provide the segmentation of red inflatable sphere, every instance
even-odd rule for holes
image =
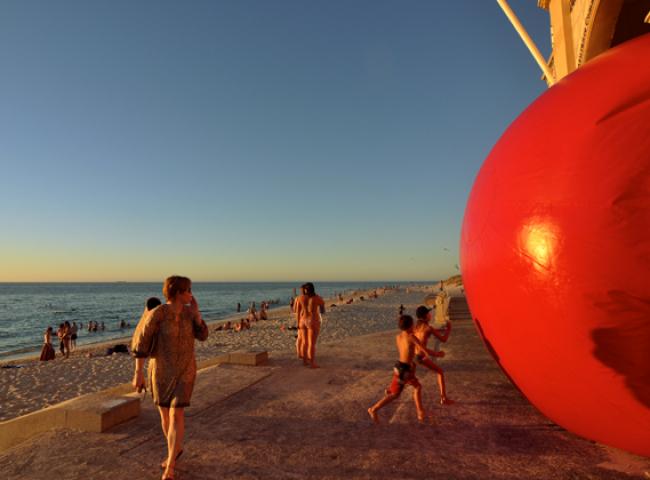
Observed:
[[[489,350],[513,382],[540,411],[556,423],[579,435],[642,455],[650,456],[650,35],[645,35],[604,53],[549,89],[524,111],[499,140],[482,167],[469,198],[462,229],[461,256],[464,285],[474,320]]]

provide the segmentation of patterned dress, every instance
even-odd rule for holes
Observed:
[[[145,311],[133,335],[131,346],[133,355],[140,358],[150,357],[148,369],[148,382],[150,386],[154,403],[163,407],[189,407],[196,374],[196,365],[194,349],[194,338],[203,341],[208,338],[208,329],[200,314],[185,306],[177,318],[169,305],[163,304],[150,311]]]

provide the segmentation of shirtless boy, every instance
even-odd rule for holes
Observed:
[[[417,412],[418,421],[423,421],[425,418],[425,412],[422,405],[421,394],[421,386],[418,380],[415,376],[415,365],[413,362],[416,347],[423,352],[424,357],[429,358],[429,354],[434,354],[436,353],[427,349],[414,334],[413,318],[408,315],[400,315],[398,322],[401,333],[396,336],[396,342],[399,355],[399,360],[395,365],[393,378],[389,387],[386,391],[386,395],[368,410],[369,415],[375,423],[379,423],[377,411],[393,401],[399,397],[405,385],[411,385],[414,389],[414,400]]]
[[[431,310],[423,305],[418,307],[416,311],[417,323],[414,329],[414,334],[418,339],[422,345],[426,346],[431,335],[435,336],[440,342],[446,342],[451,332],[451,323],[447,322],[445,330],[442,332],[433,328],[430,324],[432,317]],[[416,352],[415,361],[419,364],[424,366],[436,373],[440,392],[440,401],[441,405],[449,405],[455,403],[447,397],[444,374],[443,370],[431,360],[432,359],[418,348]],[[445,352],[436,352],[433,356],[443,357]],[[428,349],[426,352],[432,353]]]

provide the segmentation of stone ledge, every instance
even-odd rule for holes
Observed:
[[[0,423],[0,452],[10,448],[38,434],[57,428],[66,428],[94,432],[102,432],[139,415],[140,411],[140,399],[136,396],[118,396],[99,392],[78,397],[41,410]]]

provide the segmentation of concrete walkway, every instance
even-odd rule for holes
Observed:
[[[191,407],[187,411],[187,432],[184,454],[178,464],[177,479],[372,479],[381,478],[414,479],[434,478],[445,479],[619,479],[644,478],[644,471],[650,471],[650,460],[578,438],[546,420],[512,387],[486,352],[467,315],[452,305],[453,331],[442,364],[447,373],[449,395],[458,404],[441,408],[434,377],[428,372],[418,371],[424,387],[424,405],[432,411],[432,418],[426,424],[418,424],[409,389],[396,402],[380,412],[381,426],[372,425],[365,410],[381,396],[390,379],[395,356],[394,332],[357,337],[319,348],[321,370],[306,369],[288,355],[274,356],[266,367],[248,367],[224,365],[200,371]],[[166,451],[156,411],[147,397],[139,417],[102,434],[63,430],[49,432],[0,454],[0,470],[3,479],[158,479],[161,473],[158,465]]]

